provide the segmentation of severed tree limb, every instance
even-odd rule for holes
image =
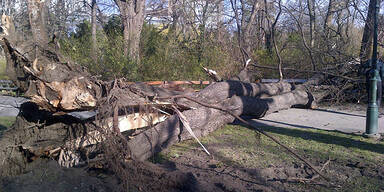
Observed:
[[[286,82],[282,82],[266,84],[260,83],[247,83],[239,81],[229,80],[228,81],[218,82],[213,83],[199,92],[186,94],[191,97],[198,98],[204,102],[209,103],[217,103],[222,101],[233,96],[241,96],[259,98],[264,98],[282,94],[287,93],[293,90],[294,88],[292,85]],[[177,104],[181,105],[181,104],[194,107],[200,107],[196,103],[189,101],[184,98],[177,98]]]
[[[223,80],[217,73],[217,72],[211,69],[210,69],[203,67],[202,67],[205,72],[206,72],[208,76],[216,82],[219,82]]]
[[[251,115],[256,118],[260,118],[267,114],[284,109],[287,109],[294,105],[300,105],[304,106],[309,105],[312,101],[312,97],[307,92],[300,90],[296,90],[288,93],[267,98],[256,98],[240,96],[232,96],[214,105],[227,110],[239,116],[242,115]],[[128,144],[131,150],[132,158],[138,160],[144,160],[173,144],[191,138],[190,134],[186,131],[184,129],[177,116],[173,115],[163,122],[147,130],[128,141]],[[217,109],[201,106],[196,109],[188,110],[182,112],[190,124],[191,128],[197,137],[204,136],[228,123],[232,123],[235,119],[232,115]],[[175,96],[181,98],[185,96]]]

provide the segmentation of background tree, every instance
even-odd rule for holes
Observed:
[[[124,45],[124,55],[127,56],[136,61],[138,61],[140,51],[139,47],[140,37],[145,16],[145,0],[128,1],[122,0],[115,0],[115,2],[119,8],[121,19],[123,25]]]

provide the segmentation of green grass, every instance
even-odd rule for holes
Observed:
[[[2,132],[10,127],[14,122],[16,118],[17,117],[0,117],[0,136]]]
[[[372,163],[384,162],[384,143],[368,139],[358,136],[334,132],[320,130],[306,129],[289,129],[274,127],[263,127],[264,130],[275,137],[284,144],[292,148],[308,157],[314,157],[325,160],[329,158],[333,159],[336,158],[344,160],[358,160],[364,157],[365,161]],[[240,126],[226,126],[201,139],[203,143],[211,145],[221,145],[220,149],[216,152],[227,159],[231,159],[237,164],[248,167],[266,166],[272,163],[278,162],[283,163],[297,161],[290,155],[283,153],[284,149],[268,138],[260,135],[254,131]],[[200,146],[192,140],[173,146],[167,156],[176,156],[181,154],[186,150],[191,150]],[[255,160],[254,156],[263,157]]]
[[[310,161],[317,166],[320,166],[329,159],[335,160],[332,164],[339,164],[337,169],[336,167],[327,171],[333,177],[337,177],[339,171],[348,170],[344,167],[349,163],[362,162],[371,167],[376,167],[384,164],[384,142],[372,140],[355,135],[346,134],[338,132],[310,129],[290,129],[278,127],[263,127],[262,129],[276,138],[285,145],[292,148],[299,154]],[[265,168],[269,166],[278,166],[298,164],[303,164],[300,160],[295,159],[280,146],[266,137],[260,135],[253,130],[240,126],[229,125],[212,133],[208,136],[201,138],[202,143],[214,154],[215,158],[225,164],[233,166],[251,168]],[[364,176],[347,179],[340,191],[378,191],[384,188],[384,183],[376,178],[371,178]],[[166,158],[170,159],[179,157],[195,149],[200,149],[199,145],[194,140],[190,140],[178,144],[171,147],[168,151],[161,154],[161,158]],[[329,191],[325,188],[319,188],[320,191]],[[301,188],[299,184],[295,187]]]
[[[4,59],[0,59],[0,79],[8,79],[8,76],[6,74],[6,60]]]

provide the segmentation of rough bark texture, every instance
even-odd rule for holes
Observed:
[[[230,80],[230,81],[219,82],[211,84],[206,88],[197,93],[196,92],[196,96],[202,99],[219,102],[227,98],[229,98],[235,95],[239,96],[260,97],[267,97],[277,95],[288,92],[292,91],[293,88],[291,84],[284,82],[267,84],[259,83],[246,83],[239,81]]]
[[[365,63],[372,55],[372,51],[373,31],[373,17],[375,9],[376,4],[376,0],[371,0],[369,2],[369,4],[368,13],[366,19],[363,35],[361,45],[360,54],[360,58],[361,64]],[[381,2],[381,0],[377,0],[377,1]]]
[[[93,60],[96,65],[97,63],[97,28],[97,19],[96,15],[97,7],[96,0],[92,0],[91,7],[91,28],[92,44],[91,55]]]
[[[36,43],[41,44],[39,45],[44,45],[48,43],[48,37],[46,27],[46,12],[45,14],[46,8],[45,1],[35,0],[29,0],[27,1],[28,5],[28,11],[31,28],[33,37]]]
[[[177,116],[175,115],[169,118],[164,122],[136,136],[131,140],[129,142],[132,158],[139,160],[144,160],[159,152],[175,143],[192,138],[192,136],[187,132]],[[297,90],[289,93],[262,99],[247,97],[232,96],[215,105],[223,109],[228,110],[237,115],[250,115],[259,118],[267,114],[277,111],[290,108],[294,105],[298,105],[307,106],[311,104],[312,98],[306,91]],[[235,119],[231,114],[215,109],[204,107],[200,107],[195,110],[188,110],[183,112],[196,136],[199,137],[204,136],[228,123],[232,123]]]
[[[329,1],[326,17],[325,17],[323,29],[327,37],[328,37],[329,33],[329,30],[331,27],[334,11],[334,0],[329,0]]]
[[[137,60],[139,56],[139,51],[140,35],[141,33],[145,15],[145,0],[126,1],[122,0],[114,0],[119,8],[122,22],[123,26],[124,46],[124,54],[134,60]]]
[[[314,47],[315,39],[314,35],[315,31],[315,24],[316,20],[315,13],[315,1],[313,0],[307,0],[307,4],[309,13],[310,21],[310,45],[312,49]]]

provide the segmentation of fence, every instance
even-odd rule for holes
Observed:
[[[11,80],[0,80],[0,90],[12,91],[16,91],[18,88]]]

